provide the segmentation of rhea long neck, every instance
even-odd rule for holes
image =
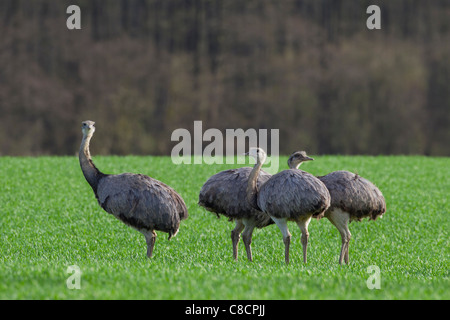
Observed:
[[[89,148],[90,141],[92,137],[92,134],[85,135],[84,133],[79,152],[79,159],[81,168],[85,178],[95,192],[97,191],[98,183],[103,174],[96,167],[92,161],[90,153]]]
[[[289,161],[288,164],[289,168],[292,169],[299,169],[299,168],[302,163],[302,162],[295,163],[291,161]]]
[[[263,162],[258,159],[249,176],[248,181],[246,192],[247,194],[247,200],[254,209],[260,210],[260,209],[257,203],[257,197],[258,193],[257,182],[261,168],[263,164]]]

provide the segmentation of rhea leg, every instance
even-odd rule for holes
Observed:
[[[346,240],[346,246],[344,256],[344,260],[345,264],[348,264],[349,260],[349,245],[351,237],[351,234],[347,225],[345,238]]]
[[[146,240],[147,246],[147,255],[149,259],[150,257],[151,259],[154,246],[156,239],[157,234],[156,233],[154,230],[150,230],[143,232],[144,235]]]
[[[252,261],[252,252],[251,250],[252,234],[255,227],[255,223],[253,221],[245,220],[244,221],[245,228],[242,234],[243,237],[243,241],[246,249],[247,257],[249,261]]]
[[[231,235],[233,250],[233,256],[235,260],[237,260],[238,254],[238,245],[240,238],[240,234],[244,228],[245,227],[241,220],[236,220],[236,224],[235,228],[231,231]]]
[[[339,260],[340,265],[344,262],[348,265],[349,257],[349,243],[351,238],[351,234],[348,228],[348,224],[350,220],[350,215],[346,212],[339,209],[335,209],[327,214],[326,216],[330,221],[339,231],[341,235],[342,243],[340,255]]]
[[[303,259],[304,263],[307,263],[307,247],[309,235],[308,230],[308,226],[311,220],[311,216],[306,216],[308,217],[303,217],[296,221],[300,229],[302,234],[301,236],[301,240],[303,252]]]
[[[289,232],[287,224],[287,219],[280,219],[272,217],[272,219],[276,224],[279,228],[282,233],[283,237],[283,241],[285,245],[285,260],[286,264],[289,264],[289,250],[291,235]]]

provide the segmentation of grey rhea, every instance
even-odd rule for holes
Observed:
[[[142,174],[125,173],[116,175],[104,174],[97,169],[91,158],[89,148],[90,141],[95,131],[94,121],[83,121],[82,126],[83,139],[80,147],[79,156],[80,165],[85,178],[92,188],[100,206],[107,212],[111,214],[129,226],[142,233],[145,237],[147,245],[147,256],[152,257],[156,236],[155,230],[169,233],[169,240],[178,233],[181,220],[187,219],[188,215],[186,206],[180,195],[172,188],[157,180]]]
[[[341,235],[342,243],[339,261],[340,264],[349,262],[349,244],[351,236],[348,225],[352,221],[360,221],[364,218],[368,218],[375,220],[386,212],[386,206],[385,199],[379,189],[370,181],[356,174],[346,171],[336,171],[323,176],[318,177],[325,185],[329,191],[331,196],[331,205],[325,213],[325,217],[338,229]],[[291,169],[297,169],[304,160],[299,156],[300,153],[307,154],[303,151],[297,151],[292,154],[288,160],[288,164]]]
[[[289,249],[291,236],[287,226],[287,221],[295,221],[302,232],[301,241],[303,249],[303,262],[307,263],[307,247],[309,235],[308,230],[308,226],[312,217],[320,219],[330,204],[330,195],[327,189],[323,183],[311,174],[300,170],[292,169],[282,171],[274,175],[257,190],[255,183],[260,171],[262,165],[266,158],[265,152],[260,148],[251,148],[248,154],[256,159],[256,163],[249,177],[247,189],[247,199],[253,206],[270,215],[279,228],[283,235],[283,239],[285,246],[285,262],[289,264]]]
[[[231,221],[235,221],[235,227],[231,232],[231,237],[233,249],[233,257],[237,261],[238,253],[238,246],[241,232],[246,251],[248,260],[253,261],[251,248],[252,234],[255,227],[262,228],[274,223],[268,215],[252,207],[246,200],[246,190],[248,178],[252,168],[244,167],[243,168],[233,169],[222,171],[210,177],[204,184],[201,189],[199,196],[199,205],[211,212],[216,213],[219,218],[220,214],[226,216]],[[266,182],[272,176],[262,170],[258,180],[258,186]]]

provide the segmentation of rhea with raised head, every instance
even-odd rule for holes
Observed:
[[[339,260],[340,264],[349,262],[349,243],[351,238],[351,234],[348,225],[351,221],[360,221],[364,218],[368,218],[371,220],[375,220],[386,212],[386,202],[381,192],[373,183],[357,174],[343,170],[330,173],[324,176],[316,177],[323,182],[329,191],[331,196],[331,202],[330,206],[325,213],[325,217],[340,231],[342,243]],[[304,160],[306,155],[305,151],[297,151],[292,154],[288,160],[288,164],[291,169],[298,169]]]
[[[205,182],[200,191],[198,204],[207,210],[214,213],[219,217],[222,215],[226,217],[231,221],[235,221],[235,227],[231,232],[231,236],[234,260],[238,259],[238,246],[241,234],[249,262],[253,260],[251,246],[253,232],[255,228],[263,228],[274,223],[272,219],[267,214],[256,209],[247,202],[246,197],[246,189],[249,176],[252,170],[249,166],[236,169],[222,171],[212,176]],[[257,184],[259,186],[265,183],[272,175],[262,170],[260,171]]]
[[[296,222],[302,233],[301,240],[303,251],[303,262],[307,263],[308,226],[312,218],[320,219],[330,204],[330,195],[324,184],[314,176],[306,172],[295,169],[284,170],[274,175],[266,182],[258,188],[257,181],[262,166],[266,158],[266,154],[262,148],[251,148],[247,155],[254,157],[256,161],[255,165],[249,176],[246,193],[248,202],[256,209],[260,210],[268,214],[277,225],[282,233],[285,247],[285,262],[289,264],[289,251],[291,235],[288,229],[287,222],[292,221]]]
[[[95,131],[95,121],[82,121],[82,130],[83,136],[79,152],[79,160],[82,171],[86,180],[92,188],[100,206],[107,212],[144,235],[147,245],[147,256],[151,258],[156,238],[156,231],[167,232],[169,240],[178,233],[181,220],[187,219],[188,215],[186,206],[181,196],[173,189],[167,185],[146,175],[129,173],[117,174],[104,174],[95,166],[91,158],[89,147],[91,139]]]

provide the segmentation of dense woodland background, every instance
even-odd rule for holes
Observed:
[[[316,0],[81,0],[61,1],[38,0],[0,0],[0,155],[72,155],[77,152],[81,138],[81,120],[96,120],[97,132],[92,145],[94,154],[169,154],[175,143],[170,140],[172,131],[180,127],[193,131],[193,120],[203,120],[203,129],[267,128],[280,130],[280,152],[286,154],[302,148],[313,154],[420,154],[450,157],[450,0],[421,1],[415,0],[376,1]],[[81,7],[81,30],[68,30],[66,9],[71,3]],[[371,3],[381,7],[381,30],[368,30],[366,9]]]

